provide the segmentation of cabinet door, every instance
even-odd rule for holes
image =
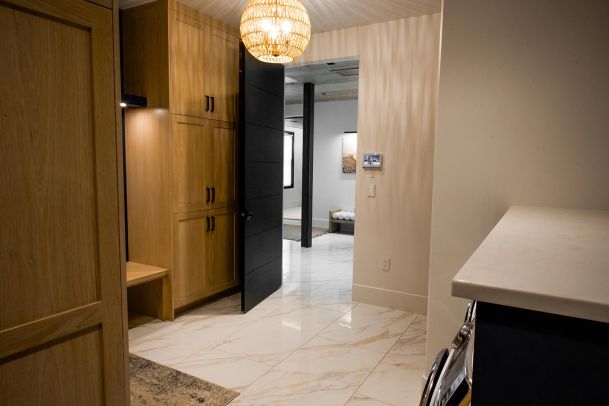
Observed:
[[[213,294],[233,286],[237,284],[237,278],[235,266],[235,215],[233,211],[216,211],[212,216],[212,229],[207,247],[208,251],[207,277],[208,287],[208,293]]]
[[[206,104],[204,89],[206,62],[204,56],[202,26],[200,20],[170,10],[171,17],[170,21],[171,29],[170,33],[171,75],[170,91],[171,95],[171,113],[197,117],[204,117]]]
[[[176,215],[174,223],[174,263],[173,276],[174,304],[176,308],[189,304],[204,297],[206,292],[206,278],[205,273],[207,256],[206,251],[210,232],[208,226],[209,218],[204,213],[198,212],[197,213]]]
[[[234,131],[232,123],[211,121],[210,129],[213,140],[213,147],[210,155],[207,160],[209,164],[209,170],[211,178],[212,194],[212,204],[214,208],[229,207],[234,207],[235,191],[235,168]]]
[[[204,41],[206,49],[206,65],[207,69],[205,81],[205,92],[213,97],[213,104],[207,117],[217,120],[226,121],[235,121],[238,89],[239,44],[238,39],[216,28],[211,27],[207,27]]]
[[[173,198],[173,212],[180,212],[201,210],[211,205],[211,196],[212,178],[209,168],[209,156],[213,148],[213,139],[210,133],[209,120],[172,115],[172,127],[171,131],[172,143]]]
[[[9,0],[0,2],[0,272],[0,405],[125,405],[129,403],[125,310],[125,277],[122,257],[119,202],[119,166],[117,160],[121,150],[116,123],[117,108],[115,66],[116,15],[109,9],[81,0],[43,1]]]

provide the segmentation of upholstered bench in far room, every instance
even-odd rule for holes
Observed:
[[[348,224],[354,227],[355,221],[355,212],[346,212],[339,208],[334,208],[329,211],[329,227],[328,232],[330,233],[342,231],[342,225]]]

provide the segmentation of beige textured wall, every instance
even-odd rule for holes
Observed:
[[[384,169],[377,172],[363,171],[360,165],[356,177],[356,221],[353,300],[408,310],[422,314],[426,314],[431,218],[431,201],[438,65],[439,59],[440,14],[435,14],[314,35],[307,51],[298,62],[302,64],[330,60],[359,57],[360,65],[358,114],[358,157],[364,152],[381,152],[384,156]],[[391,258],[391,272],[381,272],[381,256]],[[366,197],[369,184],[376,184],[376,198]]]
[[[589,0],[582,2],[567,0],[447,0],[444,5],[437,134],[436,138],[433,201],[432,238],[429,291],[428,334],[428,362],[451,340],[464,316],[465,301],[450,297],[450,283],[454,275],[511,204],[592,209],[609,209],[609,20],[609,3],[605,0]]]

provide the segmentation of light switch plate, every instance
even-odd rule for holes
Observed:
[[[381,257],[381,270],[385,272],[391,271],[390,270],[391,266],[391,262],[389,257]]]
[[[368,190],[368,197],[375,197],[376,191],[376,185],[372,184],[374,185],[369,185]]]

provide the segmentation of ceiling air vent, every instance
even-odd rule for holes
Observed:
[[[332,70],[330,71],[346,77],[354,76],[358,76],[359,74],[359,67],[355,67],[357,68],[353,68],[341,69]]]

